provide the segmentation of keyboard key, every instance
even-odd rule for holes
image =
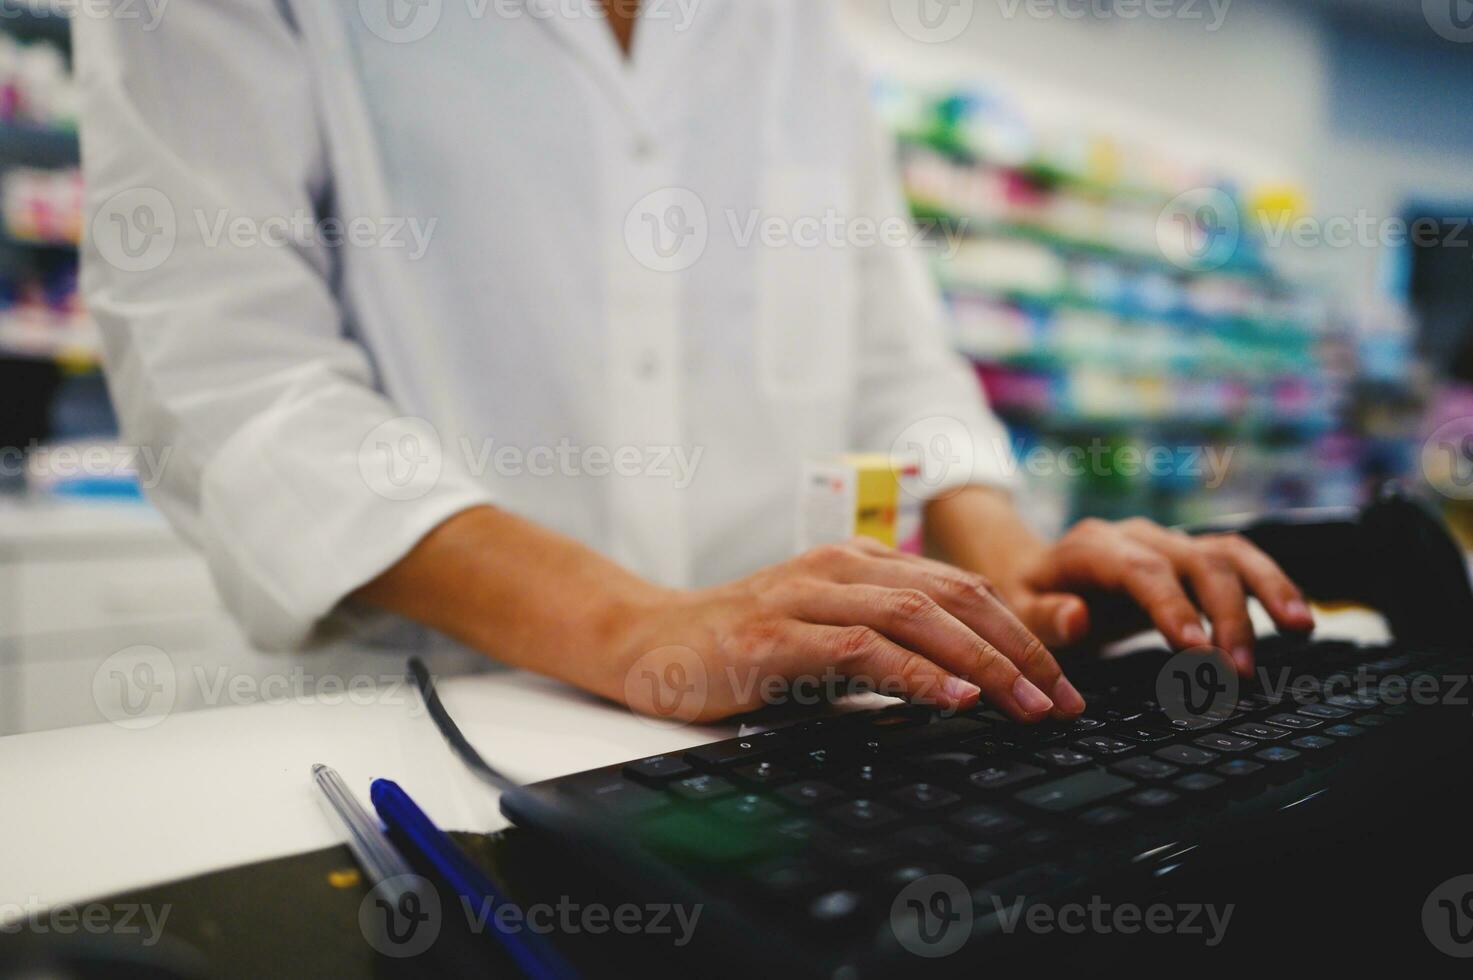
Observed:
[[[789,769],[772,762],[760,762],[753,764],[739,767],[731,771],[732,776],[752,785],[771,785],[783,782],[791,778],[793,774]]]
[[[854,923],[861,919],[860,913],[863,906],[863,900],[859,893],[851,890],[836,890],[819,896],[812,901],[807,908],[808,919],[819,926],[836,926]]]
[[[935,720],[930,724],[873,733],[870,739],[880,751],[896,751],[913,750],[918,747],[945,740],[958,740],[965,736],[979,733],[990,727],[986,722],[962,716]]]
[[[1178,790],[1193,794],[1206,794],[1222,787],[1226,781],[1221,777],[1203,772],[1194,772],[1173,781],[1172,786]]]
[[[1299,714],[1321,719],[1336,720],[1347,717],[1353,713],[1343,708],[1321,703],[1302,705],[1296,709]]]
[[[1081,717],[1074,720],[1069,726],[1071,731],[1076,734],[1081,734],[1089,732],[1104,726],[1105,722],[1098,719],[1086,717]]]
[[[1297,748],[1316,753],[1323,753],[1336,747],[1338,743],[1333,739],[1317,735],[1307,735],[1293,740],[1290,744]]]
[[[869,791],[899,782],[903,775],[897,770],[885,764],[865,763],[845,772],[835,773],[842,779],[863,791]]]
[[[776,795],[787,802],[800,807],[809,807],[839,799],[843,796],[842,791],[833,785],[821,781],[806,780],[786,786],[776,791]]]
[[[1089,764],[1093,761],[1092,757],[1072,748],[1061,746],[1056,746],[1045,749],[1034,754],[1034,758],[1051,767],[1058,768],[1071,768]]]
[[[1292,749],[1282,746],[1272,746],[1254,754],[1255,758],[1270,764],[1282,764],[1294,762],[1301,759],[1301,753]]]
[[[816,822],[804,817],[794,817],[782,821],[770,829],[781,840],[793,843],[806,845],[815,839],[818,832]]]
[[[1181,770],[1176,766],[1157,759],[1146,757],[1137,757],[1113,764],[1109,767],[1112,771],[1128,777],[1151,780],[1164,779],[1177,775]]]
[[[985,764],[985,757],[969,752],[957,750],[951,751],[928,753],[913,760],[916,765],[941,775],[960,775],[971,771]]]
[[[1072,743],[1073,748],[1099,756],[1106,756],[1119,754],[1130,751],[1136,747],[1134,743],[1110,736],[1101,734],[1088,736]]]
[[[1030,829],[1021,834],[1012,845],[1034,853],[1046,852],[1056,848],[1066,839],[1061,833],[1050,828],[1039,827]]]
[[[1173,764],[1189,766],[1201,766],[1218,761],[1220,757],[1218,753],[1184,745],[1174,745],[1158,749],[1152,754],[1157,758]]]
[[[964,846],[962,840],[946,829],[933,825],[924,825],[903,829],[894,835],[893,840],[900,849],[913,853],[936,854],[945,854],[953,852]]]
[[[679,780],[670,784],[670,791],[683,799],[698,801],[715,799],[735,792],[736,788],[731,782],[719,776],[703,774]]]
[[[1327,697],[1324,703],[1352,710],[1370,710],[1380,707],[1380,700],[1365,695],[1351,694],[1340,694]]]
[[[1235,753],[1257,748],[1259,743],[1252,739],[1223,733],[1217,733],[1199,737],[1193,741],[1197,747],[1211,751]]]
[[[818,886],[824,879],[819,867],[806,859],[779,859],[758,865],[746,876],[766,890],[785,895],[807,892]]]
[[[1367,729],[1354,724],[1338,724],[1324,728],[1324,734],[1338,738],[1353,738],[1358,737],[1366,733]]]
[[[962,797],[940,786],[929,783],[916,783],[891,793],[890,798],[906,808],[921,811],[937,809],[947,806],[959,801]]]
[[[935,868],[917,864],[906,864],[889,869],[878,876],[877,880],[888,885],[892,888],[899,889],[915,881],[937,872]]]
[[[1173,732],[1147,726],[1128,726],[1115,731],[1118,736],[1140,744],[1148,744],[1163,741],[1175,736]]]
[[[1080,814],[1077,819],[1083,824],[1090,827],[1102,829],[1117,827],[1129,822],[1133,816],[1130,811],[1118,806],[1106,805],[1087,810]]]
[[[822,839],[818,846],[821,853],[831,861],[849,868],[868,868],[894,859],[896,855],[895,849],[873,841],[860,841],[839,837]]]
[[[988,806],[974,806],[959,811],[951,815],[951,823],[970,836],[981,838],[993,838],[1017,831],[1025,825],[1016,817],[996,808]]]
[[[1295,730],[1307,730],[1320,727],[1324,722],[1299,714],[1281,713],[1269,717],[1267,721],[1277,726]]]
[[[668,755],[650,757],[627,765],[623,769],[625,775],[647,782],[662,783],[676,777],[693,773],[692,767],[678,756]]]
[[[734,822],[748,824],[761,822],[783,816],[787,811],[775,802],[754,794],[748,794],[722,800],[712,807],[712,812],[724,819]]]
[[[1292,733],[1287,729],[1264,723],[1249,722],[1235,726],[1229,730],[1234,734],[1261,741],[1273,741],[1287,736]]]
[[[669,802],[664,794],[618,776],[613,776],[577,789],[578,794],[614,816],[630,818],[643,816],[667,806]]]
[[[1149,788],[1127,797],[1127,802],[1134,806],[1145,809],[1155,810],[1164,809],[1182,800],[1179,794],[1162,788]]]
[[[1383,714],[1372,714],[1364,715],[1356,719],[1356,724],[1364,728],[1378,728],[1383,727],[1391,723],[1393,719]]]
[[[1133,781],[1110,773],[1096,770],[1076,774],[1031,788],[1018,793],[1015,798],[1030,806],[1052,812],[1064,812],[1092,804],[1137,787]]]
[[[971,774],[968,778],[970,784],[980,790],[988,792],[998,791],[1045,775],[1045,771],[1041,768],[1020,762],[999,762]]]
[[[1214,772],[1231,779],[1244,779],[1257,775],[1266,769],[1265,764],[1241,758],[1234,758],[1213,768]]]
[[[1004,864],[1005,855],[1001,848],[987,843],[973,843],[962,846],[954,852],[955,859],[971,868],[993,868]]]
[[[861,798],[825,811],[829,817],[849,829],[859,831],[869,831],[882,829],[895,823],[900,819],[900,814],[889,806]]]
[[[687,759],[703,767],[718,768],[751,762],[787,744],[787,736],[778,730],[741,738],[731,739],[691,749],[686,754]]]

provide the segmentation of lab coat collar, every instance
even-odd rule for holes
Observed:
[[[558,37],[574,57],[641,127],[649,127],[662,89],[697,42],[705,0],[645,0],[636,29],[631,54],[627,59],[616,44],[600,0],[522,0],[531,16]]]

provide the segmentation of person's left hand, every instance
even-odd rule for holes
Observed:
[[[1239,535],[1192,536],[1138,518],[1116,523],[1091,519],[1083,521],[1022,566],[1010,582],[998,585],[1023,623],[1051,649],[1075,645],[1089,636],[1110,632],[1109,624],[1091,623],[1091,611],[1082,595],[1117,592],[1133,600],[1174,647],[1182,649],[1206,645],[1210,640],[1202,625],[1204,613],[1212,628],[1211,644],[1229,653],[1241,674],[1252,672],[1254,632],[1247,606],[1247,595],[1257,596],[1282,631],[1307,632],[1314,628],[1314,618],[1299,589],[1269,556]]]

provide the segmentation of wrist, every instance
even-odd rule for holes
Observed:
[[[584,643],[574,636],[575,651],[571,660],[574,675],[564,679],[614,700],[623,700],[625,678],[641,656],[648,652],[657,630],[655,624],[673,608],[682,604],[690,594],[684,590],[662,587],[639,579],[603,598],[589,616]]]

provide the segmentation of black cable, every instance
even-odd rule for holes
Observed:
[[[480,779],[500,791],[517,789],[520,785],[490,765],[469,742],[448,712],[439,697],[433,676],[421,658],[412,656],[408,663],[408,676],[418,690],[434,723],[451,748],[468,768]]]

